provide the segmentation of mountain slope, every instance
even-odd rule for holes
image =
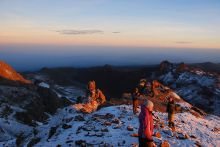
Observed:
[[[28,80],[27,81],[24,77],[23,79],[23,76],[18,73],[9,65],[2,61],[0,61],[0,78],[4,78],[9,80],[16,81],[27,84],[29,84],[32,82]]]
[[[88,114],[83,114],[77,111],[68,103],[66,103],[66,98],[75,103],[78,96],[85,95],[85,89],[80,86],[70,84],[67,86],[61,85],[52,79],[47,74],[33,73],[31,79],[35,85],[18,84],[14,85],[7,84],[7,82],[0,86],[0,146],[8,146],[12,147],[19,146],[34,146],[39,147],[46,146],[50,147],[55,146],[81,146],[85,145],[90,146],[138,146],[138,140],[135,136],[139,126],[138,119],[138,115],[133,115],[131,102],[130,94],[127,94],[127,97],[119,97],[111,101],[112,99],[104,106],[94,113]],[[215,89],[215,92],[211,91],[218,99],[218,86],[216,85],[218,75],[206,72],[196,69],[192,69],[183,64],[181,66],[172,64],[167,62],[160,71],[160,76],[153,78],[158,79],[167,86],[159,83],[160,87],[157,92],[161,96],[150,98],[155,104],[154,119],[155,133],[154,140],[155,144],[159,146],[163,143],[167,143],[171,146],[217,146],[220,142],[220,124],[219,126],[220,119],[218,116],[210,115],[205,113],[193,105],[200,102],[206,103],[209,97],[204,97],[208,92],[200,93],[198,91],[205,86],[211,90]],[[166,99],[166,95],[172,95],[175,99],[178,106],[178,110],[175,116],[176,131],[172,132],[167,126]],[[119,76],[112,70],[104,79],[111,75],[117,79],[121,76],[121,71]],[[159,89],[166,89],[169,93],[160,92]],[[111,70],[103,71],[101,67],[100,77],[104,73]],[[66,79],[71,78],[74,84],[74,78],[70,75]],[[98,72],[96,68],[95,72],[89,71],[94,74]],[[132,73],[139,72],[139,70],[135,71],[132,70]],[[143,102],[147,97],[142,97]],[[129,76],[127,83],[136,81],[129,81]],[[60,80],[62,80],[62,73],[60,76]],[[139,78],[140,74],[134,78]],[[210,110],[213,107],[208,106]]]
[[[58,111],[57,114],[49,119],[47,124],[41,124],[34,129],[38,132],[36,135],[30,135],[26,142],[22,145],[26,146],[33,140],[37,140],[35,147],[46,146],[61,146],[65,147],[72,146],[82,146],[83,144],[89,146],[138,146],[138,139],[131,136],[138,132],[137,131],[139,126],[138,119],[137,115],[133,115],[132,110],[132,106],[126,105],[121,105],[119,106],[114,106],[103,108],[94,113],[90,114],[81,114],[76,112],[72,107],[68,107]],[[176,114],[176,118],[175,122],[176,126],[176,132],[172,132],[167,126],[167,114],[159,112],[154,112],[154,116],[155,128],[154,133],[161,134],[161,138],[157,135],[153,137],[155,143],[159,146],[162,142],[167,141],[172,146],[187,146],[195,146],[199,145],[204,146],[215,146],[220,143],[219,130],[220,126],[219,124],[220,118],[215,116],[208,116],[204,118],[198,118],[191,114],[187,112],[181,113]],[[15,146],[15,139],[10,141],[4,142],[5,145],[11,146]]]
[[[135,137],[131,137],[132,134],[137,133],[138,127],[138,120],[137,115],[133,115],[131,106],[122,105],[118,106],[107,107],[100,110],[92,114],[82,115],[85,120],[83,121],[78,121],[76,118],[80,116],[70,108],[60,111],[59,115],[63,115],[53,119],[49,123],[49,125],[57,126],[56,132],[51,138],[47,140],[48,135],[45,135],[46,131],[40,133],[38,137],[42,138],[41,142],[35,146],[51,146],[55,145],[70,146],[75,146],[80,140],[89,146],[89,145],[100,146],[98,145],[105,146],[103,145],[112,146],[130,146],[138,144],[138,139]],[[197,118],[188,112],[176,114],[176,118],[175,122],[177,125],[176,132],[172,133],[167,126],[167,122],[166,121],[167,117],[167,113],[154,112],[154,118],[156,127],[155,132],[160,132],[162,138],[154,137],[155,144],[160,145],[163,141],[167,140],[171,146],[196,146],[197,143],[203,146],[214,146],[220,143],[219,132],[214,132],[215,128],[220,128],[219,123],[220,119],[218,117],[210,116],[203,118]],[[59,123],[54,123],[62,117],[64,121]],[[64,129],[65,124],[71,128]],[[165,126],[163,129],[159,124],[164,124]],[[40,129],[41,131],[46,130],[43,126]],[[72,113],[67,113],[69,111]],[[72,118],[71,122],[69,120]],[[187,136],[185,139],[185,135]]]
[[[0,78],[0,143],[2,147],[5,142],[12,142],[16,143],[12,146],[20,146],[30,134],[32,134],[34,129],[38,124],[43,123],[52,115],[54,115],[58,108],[61,108],[65,106],[70,104],[70,102],[64,98],[60,99],[53,90],[49,88],[43,87],[43,84],[36,85],[32,84],[26,84],[32,82],[27,81],[14,71],[6,66],[4,64],[4,69],[8,69],[6,73],[12,72],[11,76],[7,77],[7,75],[8,74],[4,74],[5,78]],[[10,79],[5,79],[6,77]],[[6,72],[2,72],[0,73],[4,73]],[[2,71],[2,67],[1,70]]]
[[[166,68],[163,69],[160,76],[158,78],[163,84],[167,85],[176,91],[183,99],[196,106],[206,111],[206,112],[214,114],[220,116],[220,75],[216,73],[208,72],[206,72],[199,68],[180,68],[182,64],[178,64],[166,63]]]

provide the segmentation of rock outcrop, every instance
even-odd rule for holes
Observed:
[[[7,64],[3,61],[0,61],[0,78],[9,79],[7,80],[17,81],[22,83],[29,84],[32,82],[28,80],[27,80],[20,74],[15,71],[11,66]]]

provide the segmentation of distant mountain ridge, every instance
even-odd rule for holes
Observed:
[[[203,109],[207,112],[212,113],[219,115],[220,111],[218,108],[220,105],[219,95],[220,87],[220,76],[218,72],[214,72],[219,64],[207,62],[208,63],[199,63],[197,67],[196,64],[174,63],[168,61],[164,61],[160,63],[162,64],[151,66],[133,66],[119,67],[108,65],[95,67],[85,68],[73,68],[69,67],[55,68],[45,68],[38,72],[41,74],[45,74],[52,80],[56,83],[63,85],[71,85],[75,82],[86,85],[89,80],[95,80],[98,86],[107,96],[107,98],[117,97],[121,97],[123,93],[131,92],[135,86],[136,86],[140,79],[145,78],[149,81],[158,80],[163,84],[170,87],[176,91],[183,99],[198,107]]]
[[[205,62],[204,63],[200,63],[192,64],[189,66],[194,67],[201,68],[202,70],[210,72],[215,72],[220,73],[220,63]]]

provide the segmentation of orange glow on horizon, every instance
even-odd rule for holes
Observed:
[[[194,37],[187,39],[180,35],[173,34],[169,36],[169,35],[166,36],[167,31],[161,31],[161,33],[157,31],[150,32],[150,34],[157,34],[153,36],[144,35],[146,34],[139,32],[129,32],[131,33],[124,32],[116,34],[110,32],[106,32],[102,34],[86,34],[74,35],[60,34],[54,31],[49,31],[45,29],[32,29],[11,27],[7,28],[0,28],[1,35],[0,33],[0,44],[32,44],[65,45],[85,45],[85,46],[89,45],[112,46],[118,46],[141,47],[149,47],[172,48],[189,48],[212,49],[220,49],[220,39],[212,38],[211,39]],[[184,42],[181,40],[191,40],[188,42]],[[146,32],[147,35],[147,29]]]

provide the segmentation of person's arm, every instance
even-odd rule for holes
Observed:
[[[98,95],[97,99],[100,99],[101,100],[101,104],[102,103],[106,102],[106,98],[104,94],[103,94],[101,90],[97,89]]]

